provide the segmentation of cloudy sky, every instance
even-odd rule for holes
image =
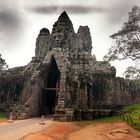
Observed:
[[[60,14],[65,10],[69,14],[70,20],[72,20],[74,27],[76,33],[79,25],[89,25],[92,37],[93,49],[92,53],[96,55],[97,60],[102,60],[103,56],[107,53],[108,49],[112,44],[112,39],[108,37],[114,33],[118,31],[122,26],[124,22],[128,20],[128,14],[131,10],[134,5],[140,5],[140,0],[0,0],[0,52],[5,59],[9,66],[10,67],[21,66],[26,64],[30,61],[32,56],[34,56],[35,44],[36,38],[41,28],[47,27],[51,32],[52,26],[57,19]],[[121,75],[124,70],[126,66],[126,62],[123,61],[119,62],[118,61],[111,64],[116,66],[117,70],[117,75]],[[129,65],[131,62],[129,60]]]

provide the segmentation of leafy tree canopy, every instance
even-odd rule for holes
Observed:
[[[2,57],[0,53],[0,72],[1,72],[7,69],[8,67],[8,66],[5,61]]]
[[[126,71],[124,73],[125,78],[128,79],[140,79],[140,69],[136,67],[132,66],[128,67]]]
[[[132,59],[134,61],[140,61],[140,7],[136,6],[134,6],[129,14],[129,17],[127,22],[125,23],[124,24],[121,30],[116,33],[110,36],[115,40],[113,47],[112,45],[110,49],[109,48],[108,54],[104,56],[104,60],[107,61],[121,60],[128,59]],[[127,78],[133,78],[129,75],[133,74],[135,75],[133,70],[135,69],[136,74],[137,72],[139,73],[140,71],[138,67],[132,67],[132,66],[128,68],[124,74],[126,77]],[[139,78],[137,77],[136,77],[134,78]]]

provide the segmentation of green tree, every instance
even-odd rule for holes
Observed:
[[[111,34],[111,38],[115,41],[113,46],[109,49],[108,54],[104,56],[104,60],[106,61],[123,60],[127,59],[131,59],[134,61],[140,61],[140,7],[136,6],[134,6],[129,14],[129,17],[127,22],[125,23],[124,24],[121,30],[116,33],[112,35]],[[140,68],[136,66],[134,67],[130,66],[125,72],[124,74],[126,78],[132,78],[131,76],[132,74],[135,78],[139,78],[135,76],[140,72]]]
[[[7,69],[8,67],[8,66],[5,61],[2,57],[0,53],[0,72]]]
[[[140,69],[136,67],[132,66],[128,67],[126,71],[124,73],[125,78],[128,79],[140,79]]]

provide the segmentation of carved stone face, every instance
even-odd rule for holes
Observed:
[[[65,36],[63,32],[57,32],[53,34],[52,37],[53,43],[53,47],[63,47],[63,43],[65,39]]]

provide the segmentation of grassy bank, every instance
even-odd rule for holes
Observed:
[[[6,114],[2,112],[0,112],[0,119],[6,119]]]
[[[81,125],[88,125],[98,123],[111,123],[118,122],[122,122],[122,119],[118,116],[113,116],[109,117],[105,117],[92,120],[88,121],[84,120],[80,121],[77,121],[76,124]]]
[[[140,131],[140,103],[137,104],[125,106],[124,111],[127,112],[123,117],[123,119],[131,125],[133,125],[131,126]],[[131,117],[132,121],[130,120],[129,119],[129,115]]]
[[[119,122],[123,121],[126,122],[134,128],[140,131],[140,119],[139,121],[140,115],[140,102],[139,104],[129,105],[124,107],[123,112],[125,112],[124,114],[119,116],[115,116],[100,118],[96,119],[92,121],[83,121],[75,122],[80,125],[85,125],[97,123],[110,123]]]

